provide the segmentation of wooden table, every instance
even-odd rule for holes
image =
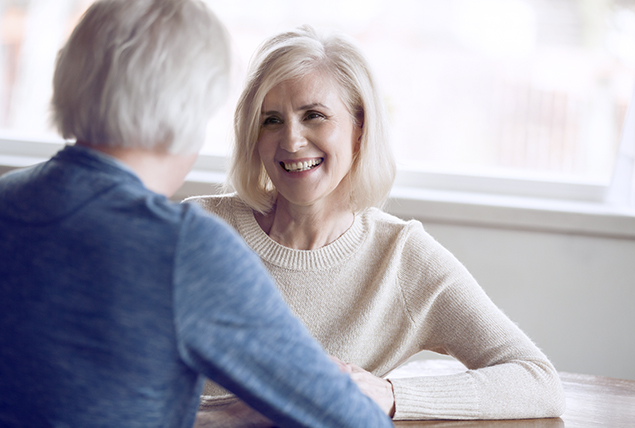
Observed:
[[[562,418],[546,419],[487,421],[401,421],[394,422],[396,427],[477,428],[592,428],[598,427],[607,428],[635,428],[635,381],[588,375],[561,372],[560,376],[565,390],[567,408]],[[410,369],[407,365],[403,370],[399,369],[395,373],[399,375],[407,375],[409,370],[415,370],[419,375],[448,374],[455,373],[465,369],[459,362],[448,360],[427,360],[411,363]]]
[[[497,421],[487,420],[463,421],[395,421],[395,427],[428,428],[563,428],[635,428],[635,381],[560,372],[560,376],[564,387],[566,398],[566,410],[563,416],[559,418],[520,420],[501,420]],[[389,377],[402,377],[452,374],[467,370],[462,364],[454,360],[424,360],[410,363],[392,372]],[[203,401],[200,405],[203,413],[199,413],[199,418],[205,418],[205,412],[219,409],[234,401],[230,399],[226,404],[215,401],[208,409]],[[221,421],[215,416],[214,423],[206,426],[218,426]],[[204,420],[200,419],[201,425]]]

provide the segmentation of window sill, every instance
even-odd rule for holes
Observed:
[[[386,210],[403,218],[416,218],[424,222],[466,225],[508,229],[585,235],[629,239],[635,239],[635,209],[615,207],[601,203],[570,201],[500,195],[431,190],[402,187],[394,187]]]

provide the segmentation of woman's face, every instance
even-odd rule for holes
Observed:
[[[353,122],[353,118],[341,99],[339,89],[332,79],[321,73],[313,72],[298,80],[284,81],[269,91],[263,102],[260,133],[257,145],[257,149],[264,167],[281,197],[293,205],[308,206],[319,204],[322,209],[350,203],[350,192],[348,181],[344,179],[351,169],[354,153],[358,147],[361,129]]]

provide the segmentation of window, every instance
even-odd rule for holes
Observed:
[[[401,175],[407,183],[439,183],[454,175],[466,175],[607,185],[612,177],[625,114],[633,92],[635,77],[635,0],[324,0],[318,3],[288,0],[256,1],[209,0],[211,6],[230,29],[237,55],[236,82],[224,109],[210,122],[208,140],[203,153],[220,156],[228,154],[233,109],[249,59],[260,42],[275,32],[303,24],[340,29],[357,39],[370,61],[383,87],[392,122],[392,135]],[[4,0],[0,7],[0,130],[6,134],[39,137],[54,134],[46,121],[55,53],[89,3],[85,0]]]

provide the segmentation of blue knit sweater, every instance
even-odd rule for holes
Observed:
[[[93,150],[68,145],[48,162],[0,177],[0,427],[187,427],[193,424],[204,375],[227,388],[282,427],[391,427],[391,421],[332,364],[284,304],[259,260],[225,224],[191,204],[174,204],[147,189],[131,171]]]

